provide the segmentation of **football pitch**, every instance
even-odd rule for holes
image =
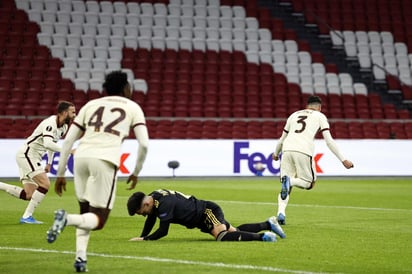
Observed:
[[[353,178],[349,177],[339,178],[319,177],[315,188],[309,191],[294,188],[289,202],[285,230],[287,237],[276,242],[216,242],[213,237],[196,229],[190,230],[178,225],[171,225],[168,236],[157,241],[130,242],[129,239],[140,235],[145,219],[141,216],[128,216],[125,203],[133,191],[126,190],[125,178],[119,179],[115,206],[104,229],[92,232],[88,252],[88,273],[276,273],[412,273],[412,178]],[[45,222],[40,225],[18,224],[27,202],[16,199],[4,192],[0,192],[0,229],[1,233],[0,250],[0,273],[74,273],[75,229],[67,226],[55,243],[49,244],[46,240],[46,231],[52,223],[54,209],[64,208],[70,213],[78,213],[78,207],[74,194],[73,184],[69,182],[63,197],[58,197],[53,191],[54,181],[52,177],[52,186],[48,194],[35,213],[35,218]],[[276,214],[277,194],[281,188],[277,177],[236,178],[141,178],[135,190],[147,193],[160,188],[172,189],[204,199],[215,201],[223,208],[227,220],[235,226],[245,223],[260,222]],[[18,184],[17,180],[4,180],[0,181]]]

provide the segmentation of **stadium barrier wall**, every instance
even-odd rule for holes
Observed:
[[[170,161],[179,161],[179,167],[175,169],[175,176],[256,176],[256,165],[264,166],[261,176],[279,176],[279,161],[271,161],[271,155],[274,150],[277,140],[185,140],[151,140],[146,161],[140,176],[155,177],[173,176],[173,170],[167,166]],[[329,150],[323,139],[315,141],[315,155],[316,167],[318,176],[412,176],[412,169],[410,165],[412,161],[412,140],[337,140],[338,146],[343,154],[350,160],[354,162],[355,169],[346,170],[336,157]],[[15,160],[15,155],[19,147],[25,141],[21,139],[0,139],[1,157],[0,177],[18,177],[18,170]],[[123,143],[121,162],[118,175],[122,177],[128,176],[132,170],[137,156],[137,141],[128,139]],[[54,154],[51,176],[55,176],[60,154]],[[73,176],[73,159],[71,156],[66,174],[67,178]],[[46,163],[46,155],[43,162]]]

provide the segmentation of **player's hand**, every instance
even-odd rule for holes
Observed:
[[[142,237],[136,237],[129,239],[129,241],[142,241],[145,239]]]
[[[348,160],[345,160],[342,162],[345,167],[345,168],[349,169],[354,167],[353,163],[352,162]]]
[[[70,152],[70,154],[74,155],[76,151],[75,147],[74,150],[73,148]]]
[[[129,188],[127,188],[127,190],[131,190],[134,189],[138,182],[138,177],[132,174],[128,177],[128,179],[126,183],[129,184],[131,181],[131,184]]]
[[[50,164],[46,164],[44,171],[47,173],[49,173],[51,169],[51,165]]]
[[[274,154],[273,152],[272,157],[272,159],[276,161],[280,160],[279,159],[279,156]]]
[[[63,191],[66,191],[66,181],[65,177],[57,177],[55,183],[55,191],[57,195],[61,197],[63,193]]]

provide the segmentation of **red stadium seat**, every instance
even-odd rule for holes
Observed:
[[[284,74],[274,72],[271,64],[254,64],[248,62],[245,52],[237,51],[164,50],[122,48],[122,68],[131,68],[135,79],[146,79],[149,88],[147,95],[141,92],[133,94],[133,100],[141,104],[146,115],[163,118],[163,116],[212,118],[219,117],[224,119],[239,118],[286,118],[291,112],[304,106],[300,85],[288,82]],[[76,105],[81,106],[89,99],[101,97],[98,91],[77,91],[71,80],[61,78],[60,69],[63,65],[62,60],[53,57],[49,48],[38,44],[36,36],[40,29],[39,24],[29,21],[27,13],[22,10],[17,10],[13,1],[6,1],[10,7],[10,14],[0,7],[0,34],[8,33],[0,37],[0,48],[5,48],[6,56],[0,56],[0,102],[11,100],[8,95],[11,91],[25,91],[25,105],[20,107],[32,114],[31,105],[36,105],[40,100],[50,106],[62,99],[72,100]],[[410,6],[400,1],[388,5],[386,1],[338,1],[332,5],[328,0],[305,1],[299,0],[283,0],[292,3],[295,11],[311,11],[316,17],[309,12],[305,12],[307,22],[318,23],[320,33],[328,34],[330,29],[319,23],[319,18],[338,30],[372,30],[387,29],[392,31],[396,42],[400,39],[408,39],[408,24],[401,20]],[[321,94],[324,104],[323,110],[330,118],[373,119],[410,119],[410,113],[406,110],[396,110],[392,107],[385,107],[379,95],[357,95],[350,97],[328,94]],[[284,21],[271,16],[269,9],[260,7],[257,1],[235,0],[221,0],[220,5],[239,5],[246,8],[247,17],[257,17],[260,28],[268,28],[272,33],[272,39],[295,39],[299,50],[310,52],[313,63],[324,63],[322,52],[311,52],[311,44],[306,41],[296,40],[296,30],[286,29]],[[389,77],[386,82],[391,90],[400,89],[405,102],[412,99],[412,92]],[[336,130],[341,138],[352,138],[363,135],[368,138],[374,134],[369,129],[360,134],[355,130],[351,135],[343,130]],[[250,125],[243,138],[258,138],[266,136],[254,126]],[[206,136],[202,131],[194,130],[190,136],[201,136],[198,138],[214,138],[208,129]],[[231,132],[224,131],[215,134],[221,138],[240,138]],[[325,64],[326,72],[339,73],[336,64]],[[165,136],[186,138],[179,128]],[[405,132],[400,134],[399,127],[394,128],[399,136],[408,136]],[[154,137],[168,138],[154,130]],[[39,115],[45,115],[46,109],[38,109]],[[275,125],[273,135],[278,135],[278,129]],[[13,100],[18,101],[16,92]]]

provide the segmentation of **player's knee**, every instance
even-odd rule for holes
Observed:
[[[33,178],[33,180],[38,186],[43,188],[45,189],[49,189],[50,187],[50,182],[49,178],[48,178],[46,173],[42,173],[37,175]]]
[[[239,230],[239,229],[232,226],[230,226],[228,230],[230,232],[240,231]]]
[[[315,181],[311,182],[308,188],[306,189],[308,190],[312,190],[310,189],[314,188],[315,184]]]
[[[107,220],[108,219],[103,216],[97,215],[98,220],[98,224],[96,228],[92,229],[95,230],[102,230],[104,227]]]
[[[98,219],[98,224],[96,228],[93,230],[99,230],[103,229],[107,221],[110,211],[109,209],[96,208],[91,206],[90,207],[90,212],[91,212],[97,215]]]
[[[98,226],[94,229],[93,230],[97,231],[98,230],[102,230],[105,224],[105,223],[100,222],[100,218],[99,221]]]
[[[227,231],[228,230],[228,226],[227,228],[226,224],[217,224],[219,225],[214,225],[214,226],[210,233],[215,237],[216,240],[223,231]]]
[[[50,188],[50,182],[48,181],[44,182],[38,184],[39,188],[41,188],[47,190]]]

